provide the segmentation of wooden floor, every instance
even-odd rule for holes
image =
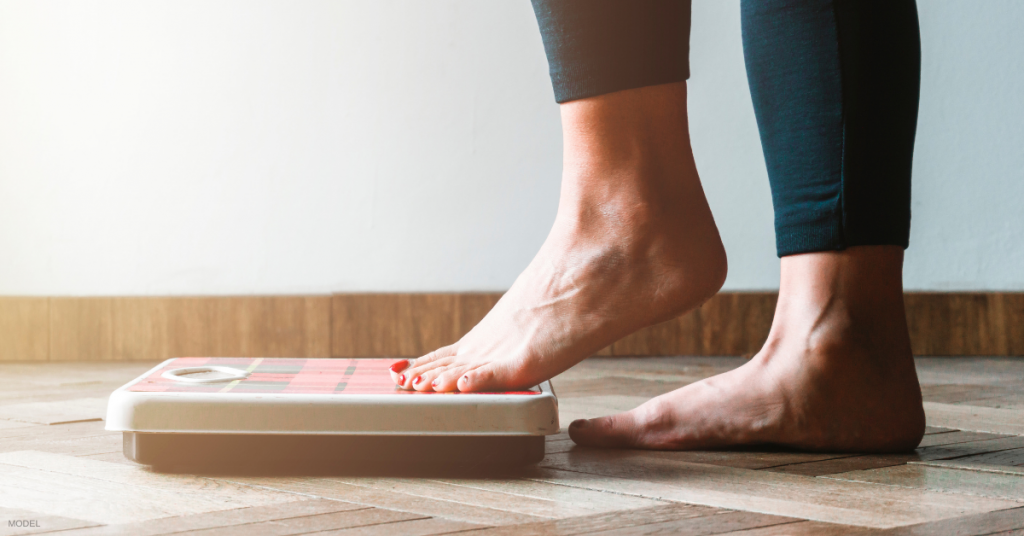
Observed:
[[[762,449],[740,452],[661,452],[576,449],[564,433],[549,438],[546,458],[538,466],[514,475],[409,477],[350,475],[291,476],[197,475],[155,473],[122,458],[120,433],[104,432],[102,418],[108,393],[153,365],[146,363],[0,363],[0,534],[46,533],[150,535],[189,532],[208,534],[476,534],[687,534],[784,535],[891,534],[1024,535],[1024,358],[923,358],[918,360],[930,428],[917,453],[901,455],[809,454]],[[742,364],[741,358],[593,358],[552,381],[559,396],[562,423],[632,408],[648,398]]]

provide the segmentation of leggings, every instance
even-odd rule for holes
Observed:
[[[746,69],[772,192],[778,256],[782,256],[866,245],[896,245],[906,248],[909,242],[911,173],[920,84],[920,38],[915,0],[741,0],[742,34]],[[633,88],[685,81],[689,76],[690,1],[683,0],[532,0],[541,30],[556,101],[560,103]]]

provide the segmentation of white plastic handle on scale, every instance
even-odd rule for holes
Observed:
[[[245,379],[250,376],[250,372],[243,370],[228,367],[218,366],[202,366],[198,367],[190,367],[174,369],[164,372],[163,377],[175,381],[187,383],[205,384],[210,383],[218,383]],[[190,375],[210,372],[219,372],[229,375],[215,378],[189,377]]]

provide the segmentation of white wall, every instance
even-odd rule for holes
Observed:
[[[540,38],[527,0],[347,0],[258,1],[252,0],[0,0],[0,295],[234,294],[351,291],[501,290],[507,288],[543,241],[556,208],[561,154],[557,106],[553,102]],[[924,51],[923,91],[915,166],[913,234],[906,272],[909,289],[1024,289],[1024,82],[1024,2],[921,0]],[[737,0],[698,0],[693,7],[691,125],[698,164],[730,257],[729,289],[776,289],[778,274],[769,191],[743,68]]]

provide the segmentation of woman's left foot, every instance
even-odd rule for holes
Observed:
[[[922,439],[925,423],[920,389],[911,352],[902,299],[900,276],[902,249],[874,245],[835,252],[791,256],[783,259],[783,279],[775,321],[767,343],[759,354],[739,368],[684,387],[651,400],[631,411],[603,418],[574,421],[569,428],[570,437],[579,444],[592,446],[684,450],[705,449],[754,444],[773,444],[814,451],[893,452],[913,450]]]

